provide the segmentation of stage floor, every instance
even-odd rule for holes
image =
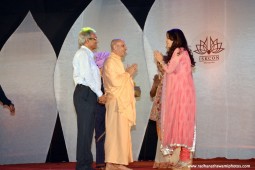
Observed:
[[[237,170],[252,170],[250,169],[255,170],[255,159],[244,160],[240,160],[236,159],[230,160],[223,158],[217,158],[213,159],[193,159],[193,164],[191,168],[183,168],[183,170],[185,169],[198,170],[228,170],[232,169]],[[36,163],[30,164],[24,164],[4,165],[0,165],[0,170],[75,170],[75,162],[65,162],[63,163],[42,163],[34,164]],[[154,162],[152,161],[138,161],[130,164],[129,167],[135,170],[153,170],[152,166]]]

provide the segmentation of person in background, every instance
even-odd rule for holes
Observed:
[[[157,122],[157,128],[160,122],[158,122],[159,121],[161,102],[162,85],[162,81],[163,71],[162,67],[158,61],[157,63],[157,67],[158,73],[154,75],[153,84],[150,91],[150,96],[153,100],[153,104],[150,115],[150,120],[157,121]]]
[[[161,104],[162,86],[162,77],[164,73],[164,71],[161,64],[158,62],[156,62],[157,66],[157,69],[158,73],[154,75],[153,84],[150,91],[150,96],[153,100],[153,104],[151,110],[150,116],[150,120],[155,121],[156,123],[157,136],[158,136],[156,152],[153,168],[168,168],[168,160],[166,159],[165,158],[160,149],[161,142],[160,123],[160,116]]]
[[[159,51],[155,51],[154,54],[155,59],[161,64],[163,68],[165,73],[163,78],[163,82],[161,104],[161,133],[162,143],[161,150],[164,155],[171,154],[177,147],[181,147],[180,153],[179,160],[175,167],[179,168],[188,166],[191,162],[191,152],[194,152],[195,146],[195,134],[196,106],[195,88],[192,73],[192,68],[196,65],[192,54],[189,48],[185,37],[183,33],[180,29],[172,29],[166,32],[166,39],[167,55],[163,57],[163,56]]]
[[[93,156],[92,157],[91,146],[93,137],[95,122],[95,114],[94,110],[97,102],[101,103],[105,103],[106,97],[101,90],[101,78],[99,69],[96,64],[94,59],[94,55],[93,51],[97,48],[97,40],[96,31],[89,27],[83,27],[78,36],[79,50],[75,54],[73,60],[73,77],[75,85],[75,88],[73,96],[73,101],[77,116],[77,142],[76,159],[77,161],[76,166],[76,170],[92,170]]]
[[[96,168],[100,168],[101,169],[105,168],[105,154],[104,150],[105,136],[105,112],[106,114],[105,104],[99,103],[96,104],[95,113],[95,135],[96,153]],[[102,75],[103,65],[106,59],[109,57],[110,53],[108,52],[98,52],[94,53],[95,57],[95,61],[100,71],[101,77]],[[101,88],[101,90],[104,94],[104,88],[102,78],[101,79],[101,84],[102,82]]]
[[[15,113],[15,109],[14,105],[11,100],[8,99],[5,94],[0,84],[0,102],[3,106],[8,108],[10,110],[11,114],[14,114]]]
[[[103,77],[105,92],[107,96],[106,109],[106,129],[105,150],[105,154],[106,170],[131,170],[126,165],[133,161],[132,150],[131,132],[131,128],[136,122],[136,112],[134,90],[134,85],[133,78],[137,70],[137,65],[133,64],[125,70],[123,65],[122,60],[126,54],[127,47],[124,40],[120,39],[114,39],[111,43],[111,53],[108,59],[105,61],[103,69]]]
[[[161,105],[162,89],[163,83],[162,78],[163,80],[164,71],[161,64],[158,62],[157,61],[157,66],[158,72],[159,73],[154,76],[154,81],[150,92],[150,96],[154,98],[153,103],[152,109],[151,110],[150,119],[156,121],[156,125],[158,138],[156,152],[153,168],[172,168],[174,164],[175,164],[178,162],[179,158],[179,148],[175,149],[173,153],[168,155],[164,155],[161,151],[160,147],[161,147],[162,140],[161,133]]]

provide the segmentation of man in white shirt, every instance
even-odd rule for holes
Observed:
[[[73,59],[73,77],[76,87],[73,96],[73,100],[77,116],[78,133],[77,136],[76,160],[77,160],[76,166],[76,170],[92,170],[93,156],[92,157],[91,147],[93,135],[95,119],[94,109],[97,102],[102,103],[106,103],[106,96],[102,94],[101,87],[101,78],[99,69],[96,64],[94,60],[94,56],[93,52],[97,47],[97,40],[96,31],[89,27],[83,27],[79,34],[78,43],[80,48],[76,53]]]

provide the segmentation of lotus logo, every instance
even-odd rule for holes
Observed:
[[[214,63],[219,60],[219,55],[215,55],[217,54],[224,50],[224,48],[222,48],[222,43],[218,41],[218,39],[213,40],[211,36],[210,37],[209,39],[208,36],[205,40],[205,41],[200,40],[200,43],[196,45],[196,50],[194,52],[202,56],[199,56],[199,62],[209,63]]]
[[[222,48],[222,43],[220,43],[219,44],[218,39],[213,40],[210,36],[210,45],[208,45],[208,39],[207,37],[205,41],[200,40],[200,44],[197,44],[196,46],[196,50],[194,52],[198,54],[202,55],[206,53],[209,54],[213,53],[215,54],[220,52],[224,50],[224,48]]]

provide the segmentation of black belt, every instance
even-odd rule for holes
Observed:
[[[77,84],[77,86],[85,87],[89,87],[82,84]]]

